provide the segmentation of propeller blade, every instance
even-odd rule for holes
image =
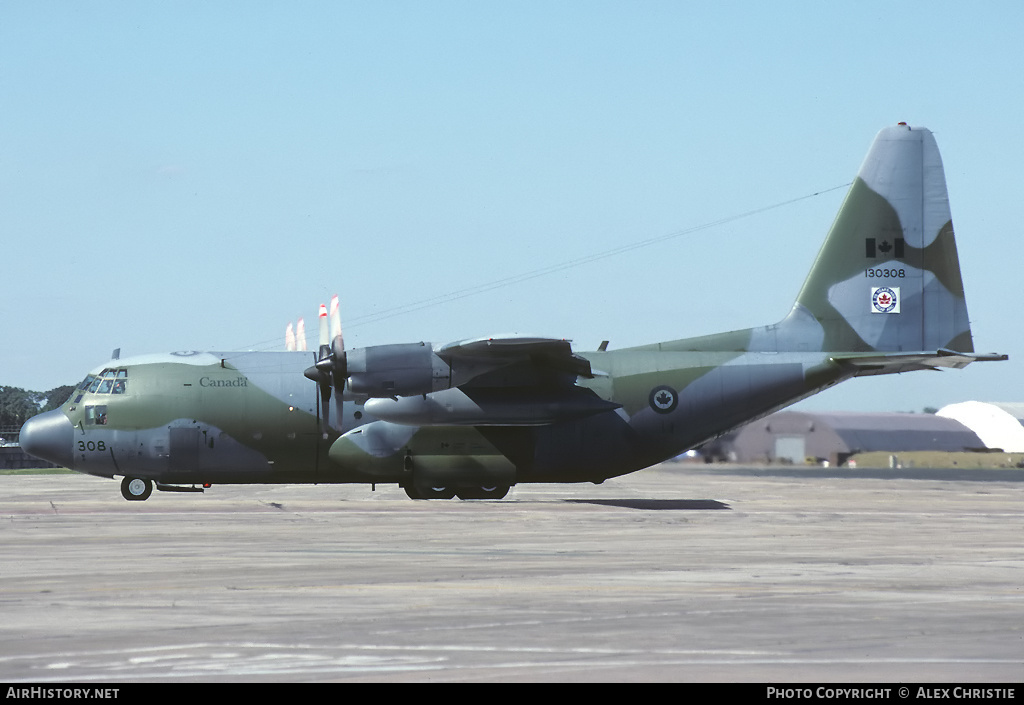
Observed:
[[[321,303],[319,310],[319,341],[318,345],[321,350],[330,344],[330,340],[328,326],[328,313],[327,306]]]
[[[288,323],[285,334],[285,342],[286,350],[293,351],[296,349],[296,339],[292,323]]]
[[[307,343],[305,330],[304,319],[300,317],[297,322],[295,334],[296,348],[299,351],[307,351]]]
[[[341,325],[339,299],[338,295],[334,295],[331,300],[330,315],[330,332],[332,349],[337,350],[339,349],[344,350]]]

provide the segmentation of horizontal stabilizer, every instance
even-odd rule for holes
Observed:
[[[930,352],[875,354],[861,354],[833,355],[830,359],[842,366],[853,368],[856,376],[862,376],[898,373],[919,370],[946,368],[962,369],[972,362],[1003,361],[1008,359],[1008,355],[995,353],[983,354],[958,352],[946,349],[940,349]]]

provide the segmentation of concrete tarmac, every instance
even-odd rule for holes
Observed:
[[[0,681],[8,683],[199,681],[487,681],[1022,682],[1024,673],[1024,471],[991,471],[750,469],[667,463],[602,485],[526,485],[514,488],[505,501],[411,501],[395,486],[216,486],[203,495],[159,493],[142,503],[123,501],[116,481],[77,475],[0,476]]]

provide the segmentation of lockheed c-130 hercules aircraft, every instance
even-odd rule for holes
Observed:
[[[516,483],[599,482],[656,464],[741,425],[853,377],[968,365],[976,361],[1006,360],[1006,355],[974,353],[941,159],[931,131],[900,124],[879,132],[788,315],[773,325],[616,350],[574,351],[567,340],[505,336],[436,345],[422,341],[345,350],[335,312],[321,312],[321,346],[317,352],[182,352],[114,360],[94,370],[61,408],[29,419],[20,435],[26,452],[77,471],[105,477],[123,476],[122,493],[127,500],[145,500],[153,489],[194,492],[219,483],[398,483],[411,498],[502,498]]]

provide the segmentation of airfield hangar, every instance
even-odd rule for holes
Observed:
[[[835,465],[842,465],[848,457],[857,453],[880,451],[895,453],[913,451],[942,451],[947,452],[1001,450],[1005,452],[1024,452],[1024,404],[1008,403],[965,402],[946,406],[936,413],[808,412],[782,411],[750,423],[703,446],[699,452],[710,462],[773,463],[803,463],[808,457],[826,460]]]

